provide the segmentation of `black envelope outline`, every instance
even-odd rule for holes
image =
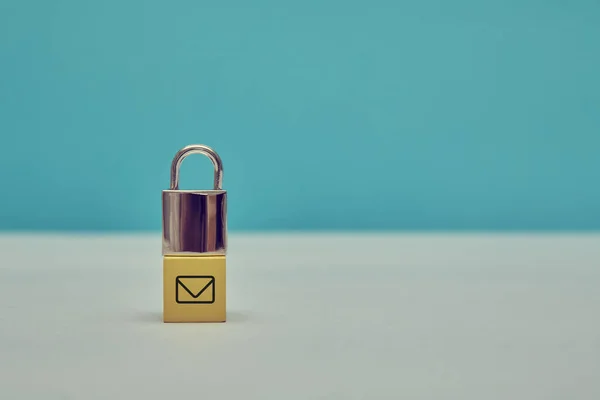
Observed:
[[[178,304],[211,304],[215,302],[215,277],[203,275],[204,276],[183,275],[176,277],[176,299],[175,299]],[[180,279],[187,279],[191,278],[204,279],[208,278],[209,280],[207,284],[196,294],[190,291]],[[212,288],[212,295],[210,300],[179,301],[179,289],[180,285],[193,299],[198,299],[209,287]]]

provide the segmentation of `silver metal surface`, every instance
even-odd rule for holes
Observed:
[[[221,159],[213,149],[203,145],[191,145],[182,149],[175,155],[171,167],[171,176],[170,189],[162,191],[163,219],[163,237],[162,251],[163,255],[225,255],[227,245],[227,193],[222,189],[223,169]],[[179,178],[179,169],[183,160],[190,154],[202,154],[208,156],[214,165],[214,190],[178,190]]]
[[[196,145],[190,145],[183,148],[176,153],[171,165],[171,171],[170,190],[177,190],[179,185],[179,170],[182,162],[189,154],[202,154],[208,157],[212,161],[214,168],[214,190],[222,190],[223,170],[222,162],[218,154],[211,148],[204,145],[198,144]]]

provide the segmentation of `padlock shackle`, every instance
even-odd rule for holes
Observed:
[[[222,162],[218,154],[211,148],[207,146],[199,144],[188,145],[177,152],[173,159],[171,166],[170,186],[170,190],[179,190],[179,171],[181,164],[186,157],[191,154],[202,154],[208,157],[211,161],[214,167],[214,190],[222,190],[223,172],[223,167]]]

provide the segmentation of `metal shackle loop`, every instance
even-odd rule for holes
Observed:
[[[186,157],[191,154],[202,154],[208,157],[211,161],[214,167],[214,190],[222,190],[223,170],[222,162],[218,154],[211,148],[204,145],[197,144],[195,145],[188,145],[177,152],[173,159],[171,166],[170,190],[179,190],[179,171],[181,164]]]

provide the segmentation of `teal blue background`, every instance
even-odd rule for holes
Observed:
[[[0,0],[0,230],[160,230],[160,191],[168,186],[169,161],[180,146],[203,142],[220,152],[225,168],[225,187],[229,192],[229,227],[234,230],[300,229],[537,230],[600,229],[600,3],[596,1],[312,1],[12,1]],[[182,182],[184,188],[207,188],[213,178],[209,161],[197,155],[184,162]]]

